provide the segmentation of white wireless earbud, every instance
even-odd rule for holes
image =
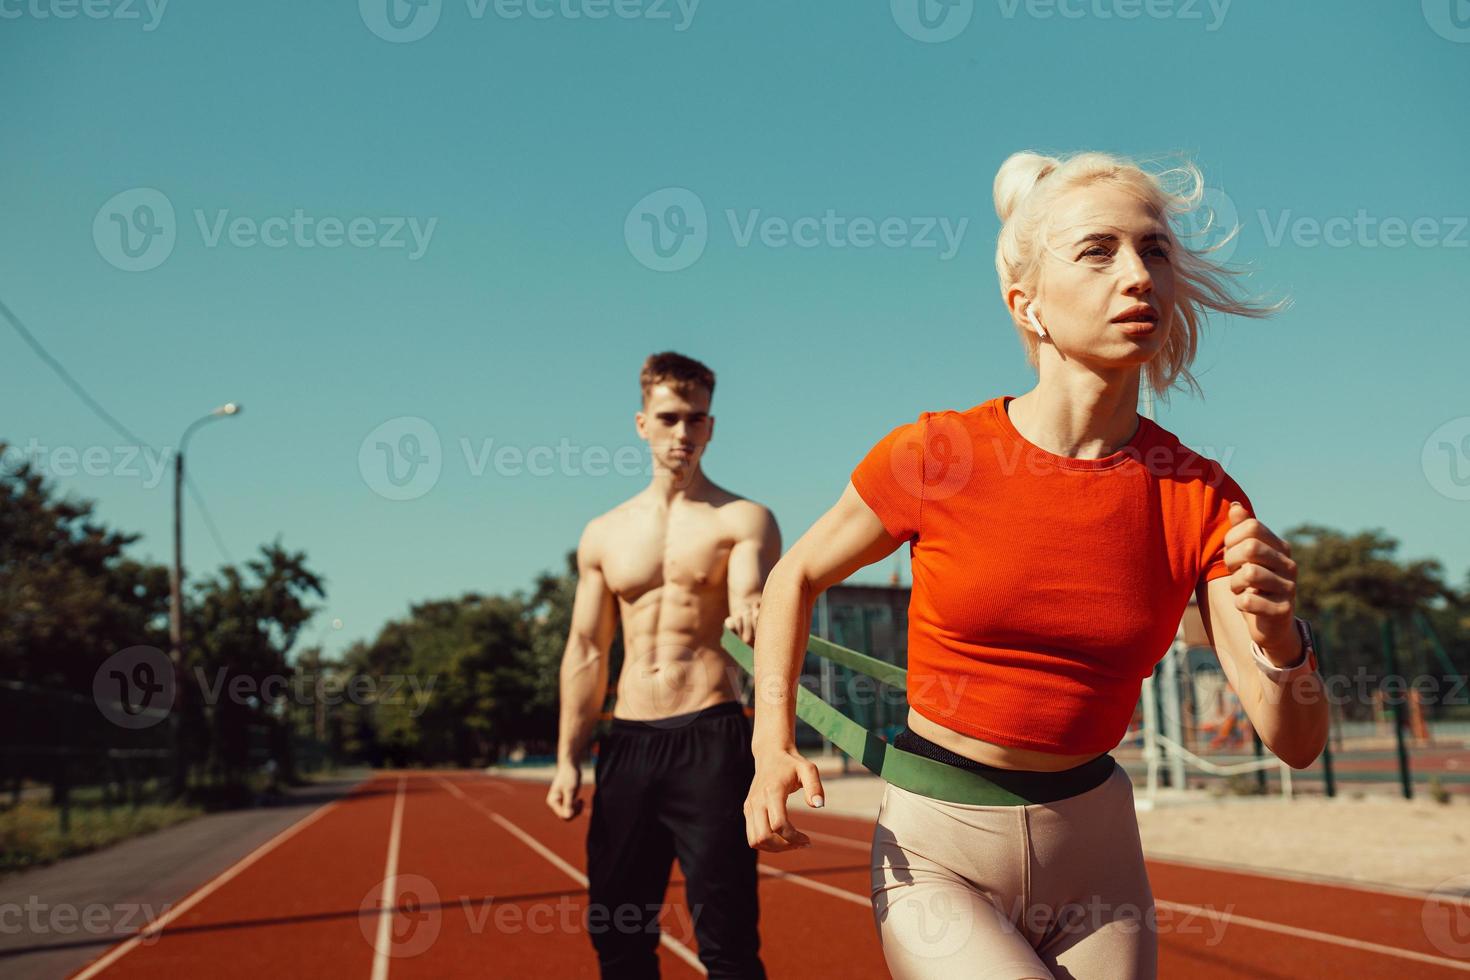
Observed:
[[[1028,304],[1027,312],[1027,316],[1031,324],[1041,339],[1046,339],[1047,333],[1037,318],[1034,306]]]

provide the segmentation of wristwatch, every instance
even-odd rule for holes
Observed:
[[[1310,626],[1305,620],[1299,617],[1294,617],[1294,622],[1302,642],[1302,654],[1298,661],[1290,665],[1280,666],[1272,663],[1260,646],[1253,641],[1251,645],[1253,657],[1260,669],[1271,679],[1277,681],[1289,680],[1292,676],[1305,672],[1314,672],[1319,668]]]

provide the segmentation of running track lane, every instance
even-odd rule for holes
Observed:
[[[418,976],[595,976],[595,961],[579,916],[585,905],[585,815],[567,825],[544,809],[544,785],[463,772],[382,774],[339,802],[322,807],[182,902],[153,942],[116,946],[78,976],[163,975],[366,977],[372,980]],[[1150,861],[1161,932],[1161,977],[1470,977],[1470,962],[1452,959],[1429,941],[1422,923],[1423,898]],[[771,976],[841,976],[846,980],[886,976],[868,904],[867,854],[870,822],[798,810],[795,819],[813,838],[814,848],[783,855],[762,854],[762,954]],[[676,866],[666,901],[660,957],[664,977],[699,976],[682,880]]]

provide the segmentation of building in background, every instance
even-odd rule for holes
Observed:
[[[890,585],[869,585],[843,582],[828,589],[819,598],[813,613],[812,634],[903,668],[907,667],[907,616],[911,589],[897,584]],[[865,728],[889,740],[904,726],[907,712],[906,692],[878,684],[868,677],[808,654],[803,666],[803,684]],[[797,733],[797,745],[806,748],[823,746],[824,741],[816,731],[800,721]]]

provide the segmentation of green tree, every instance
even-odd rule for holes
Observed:
[[[288,656],[301,631],[318,609],[309,600],[326,596],[323,579],[307,567],[305,552],[288,552],[278,541],[260,547],[260,556],[247,562],[244,569],[228,566],[191,588],[187,605],[185,655],[187,674],[187,697],[181,699],[189,745],[209,744],[209,768],[228,785],[236,784],[261,752],[275,746],[276,762],[290,774],[290,756],[280,757],[284,744],[273,732],[284,725],[285,706],[267,702],[268,697],[287,694],[286,681],[293,675]]]
[[[95,518],[93,502],[59,498],[54,488],[26,462],[9,472],[0,467],[0,676],[36,685],[62,688],[91,697],[93,674],[110,655],[129,646],[149,645],[167,649],[168,571],[164,566],[137,562],[123,552],[141,536],[109,529]],[[0,459],[6,458],[6,445],[0,442]]]
[[[1307,522],[1284,532],[1298,566],[1298,614],[1312,621],[1327,652],[1326,671],[1353,677],[1360,671],[1374,677],[1382,674],[1383,657],[1382,624],[1387,617],[1395,623],[1401,674],[1445,676],[1443,665],[1430,660],[1429,648],[1416,624],[1416,613],[1430,621],[1448,648],[1458,651],[1455,669],[1462,674],[1470,660],[1470,610],[1466,594],[1445,583],[1443,566],[1436,560],[1401,561],[1394,556],[1400,544],[1380,528],[1349,534]],[[1344,705],[1348,717],[1366,717],[1372,709],[1369,701]]]

